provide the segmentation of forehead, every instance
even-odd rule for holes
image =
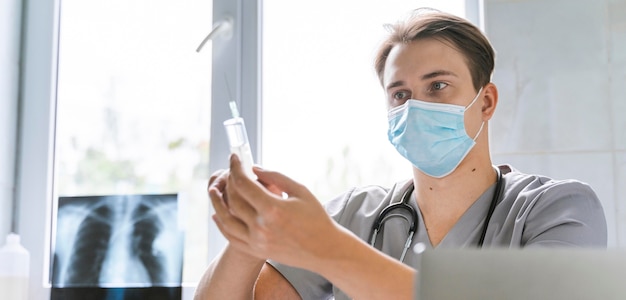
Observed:
[[[383,84],[386,88],[390,83],[397,81],[403,81],[408,82],[419,81],[425,75],[434,72],[444,71],[453,73],[462,80],[469,80],[471,83],[471,75],[465,58],[462,53],[448,43],[434,38],[419,39],[406,44],[400,44],[393,47],[387,58],[383,75]]]

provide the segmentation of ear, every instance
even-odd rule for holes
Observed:
[[[484,91],[482,111],[482,116],[484,121],[487,121],[491,119],[495,111],[498,101],[498,93],[497,88],[494,84],[490,82],[484,87]]]

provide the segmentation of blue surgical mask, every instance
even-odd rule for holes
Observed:
[[[389,122],[388,139],[400,154],[408,160],[420,171],[432,177],[439,178],[445,177],[454,171],[474,146],[476,139],[484,127],[484,121],[474,139],[468,136],[465,127],[464,114],[476,101],[482,90],[482,87],[476,96],[467,107],[457,105],[427,102],[413,99],[408,100],[403,104],[390,110],[388,114]]]

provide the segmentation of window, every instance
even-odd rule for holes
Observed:
[[[212,2],[195,0],[174,4],[164,1],[96,2],[32,0],[26,8],[23,61],[22,116],[17,197],[20,203],[19,228],[23,244],[30,250],[32,270],[29,296],[36,300],[49,298],[50,247],[53,236],[53,213],[58,196],[134,193],[155,194],[179,193],[182,197],[186,236],[183,282],[194,288],[210,257],[206,254],[220,245],[209,245],[210,212],[205,190],[208,177],[209,142],[212,117],[211,92],[212,57],[210,46],[197,54],[195,50],[212,26]],[[184,299],[191,299],[193,288],[183,292]]]
[[[460,15],[465,15],[465,0],[435,1],[364,1],[352,0],[336,1],[327,0],[311,2],[268,1],[264,4],[263,61],[263,163],[265,167],[283,172],[309,187],[321,202],[325,201],[355,185],[374,184],[387,186],[412,176],[411,168],[389,143],[386,136],[387,118],[384,94],[373,69],[375,52],[385,33],[383,24],[394,22],[416,8],[423,6],[429,6]]]

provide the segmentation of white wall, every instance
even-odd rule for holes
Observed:
[[[545,174],[557,178],[575,178],[589,183],[596,191],[604,206],[609,230],[609,246],[626,246],[626,0],[540,0],[485,0],[486,32],[497,51],[494,81],[499,88],[500,100],[496,115],[490,126],[494,163],[508,162],[522,171]]]
[[[14,184],[15,148],[16,140],[17,106],[19,71],[19,58],[21,7],[21,0],[2,0],[0,4],[0,124],[0,245],[4,245],[4,238],[11,228],[12,204]]]

